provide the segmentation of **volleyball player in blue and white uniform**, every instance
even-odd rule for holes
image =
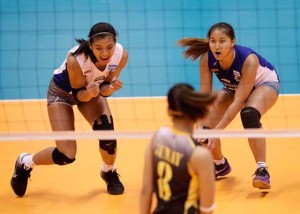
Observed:
[[[75,40],[80,44],[74,47],[68,52],[67,57],[60,67],[54,71],[54,75],[49,86],[47,99],[49,120],[53,131],[71,131],[75,130],[73,105],[77,105],[78,109],[94,130],[114,130],[113,118],[106,98],[122,88],[123,82],[118,78],[121,72],[127,63],[128,55],[126,50],[116,41],[117,33],[113,26],[108,23],[101,22],[94,25],[90,31],[88,40],[80,39]],[[27,181],[34,166],[55,164],[60,165],[66,165],[74,162],[77,148],[75,140],[56,140],[56,147],[47,148],[34,154],[24,153],[20,154],[16,162],[14,174],[11,180],[11,185],[16,195],[21,197],[25,194],[27,186]],[[115,161],[117,152],[117,140],[103,140],[99,139],[99,150],[104,162],[101,168],[101,176],[107,185],[107,191],[111,194],[122,194],[125,188],[119,179],[119,175],[116,171]]]
[[[201,92],[206,92],[211,93],[213,76],[214,73],[223,85],[223,90],[219,93],[216,101],[211,109],[205,128],[225,129],[239,112],[244,128],[262,128],[261,117],[264,114],[276,103],[279,93],[280,83],[278,75],[273,65],[254,51],[246,47],[236,45],[235,35],[232,26],[227,23],[221,22],[212,26],[209,30],[206,39],[194,38],[184,38],[178,41],[178,44],[183,47],[188,47],[184,53],[186,57],[195,60],[201,56],[200,65],[200,82]],[[266,163],[266,143],[265,138],[249,138],[248,141],[256,162],[256,167],[255,176],[253,179],[253,186],[262,189],[271,189],[270,178]],[[216,177],[227,175],[232,170],[227,160],[223,155],[221,149],[220,139],[209,139],[208,146],[211,150],[213,155],[216,168]]]

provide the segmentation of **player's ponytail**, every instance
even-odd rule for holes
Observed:
[[[183,53],[185,56],[185,58],[191,58],[193,61],[197,59],[202,55],[210,50],[208,39],[194,38],[185,38],[178,40],[177,43],[180,47],[187,47],[187,48]]]

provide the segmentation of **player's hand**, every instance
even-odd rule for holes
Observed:
[[[195,140],[198,145],[204,146],[202,147],[207,147],[208,142],[208,138],[198,138],[196,139]]]
[[[93,83],[89,83],[86,87],[87,92],[88,92],[91,97],[97,97],[100,91],[99,86],[99,84],[95,82],[91,82]]]
[[[116,78],[111,82],[110,87],[113,91],[117,91],[121,89],[123,85],[123,83],[120,79]]]

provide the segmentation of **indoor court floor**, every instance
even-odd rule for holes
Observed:
[[[78,150],[76,160],[73,164],[66,166],[38,166],[32,171],[26,194],[23,198],[16,197],[10,187],[10,180],[13,173],[15,161],[19,153],[26,152],[33,153],[55,144],[52,140],[12,141],[0,141],[0,213],[11,214],[29,213],[81,214],[106,213],[110,214],[129,213],[138,213],[140,191],[142,180],[142,172],[144,161],[144,151],[149,139],[118,139],[118,155],[116,163],[120,177],[125,187],[125,194],[116,196],[110,195],[106,192],[106,186],[99,176],[101,162],[97,140],[78,140]],[[255,163],[245,138],[224,138],[222,148],[232,167],[232,172],[226,177],[216,181],[216,203],[217,207],[214,214],[277,214],[281,213],[294,214],[300,213],[300,169],[297,159],[300,149],[300,138],[267,138],[267,161],[271,177],[272,188],[266,192],[252,187],[252,175],[255,170]],[[167,124],[165,100],[161,98],[156,99],[134,100],[117,99],[110,100],[112,109],[116,119],[116,129],[121,131],[136,130],[140,131],[154,129],[161,125]],[[0,134],[5,132],[22,131],[26,125],[26,131],[40,131],[42,127],[49,128],[44,100],[42,103],[31,102],[27,103],[7,102],[0,102],[0,117],[6,120],[1,119]],[[299,128],[300,113],[296,110],[300,103],[300,96],[281,96],[274,108],[263,117],[264,128]],[[77,112],[77,130],[89,129]],[[241,128],[240,121],[236,118],[228,129]],[[25,122],[27,115],[26,111],[30,111],[32,116],[43,120],[33,120]]]

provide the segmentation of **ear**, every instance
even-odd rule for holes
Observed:
[[[236,39],[234,39],[236,38],[232,39],[231,44],[232,42],[231,47],[235,47],[234,46],[236,42]]]

